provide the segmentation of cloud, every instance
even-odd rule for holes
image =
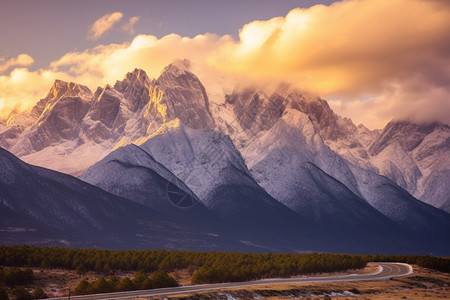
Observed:
[[[89,28],[88,37],[88,38],[92,40],[96,40],[100,37],[107,31],[112,28],[113,25],[119,21],[120,21],[123,16],[124,15],[120,12],[112,12],[114,13],[107,14],[103,16],[94,22],[94,24]]]
[[[74,81],[87,85],[92,89],[105,84],[112,84],[134,68],[142,68],[152,77],[157,78],[163,67],[177,59],[187,58],[192,61],[192,69],[207,86],[214,80],[223,76],[235,76],[258,82],[277,81],[289,81],[297,86],[330,100],[330,104],[337,113],[350,117],[357,123],[362,123],[372,128],[380,128],[392,119],[409,119],[419,121],[438,120],[450,124],[450,38],[450,6],[447,1],[431,0],[346,0],[329,6],[317,5],[307,9],[294,9],[285,16],[263,21],[254,21],[242,27],[238,41],[227,35],[204,34],[191,38],[170,34],[161,38],[150,35],[137,35],[131,43],[103,45],[80,52],[71,52],[52,62],[48,68],[32,72],[24,68],[15,69],[8,75],[0,76],[0,98],[4,99],[0,116],[12,107],[18,107],[22,110],[29,109],[31,104],[45,95],[55,78]],[[14,81],[21,76],[26,80]]]
[[[114,84],[116,80],[122,79],[126,73],[131,71],[135,68],[143,68],[151,78],[157,78],[164,67],[178,59],[186,58],[194,62],[192,71],[198,75],[205,83],[213,71],[209,70],[204,59],[211,53],[211,49],[218,49],[231,42],[232,38],[228,36],[219,37],[213,34],[199,35],[193,38],[183,37],[175,34],[171,34],[160,38],[150,35],[137,35],[131,43],[102,45],[80,52],[70,52],[50,64],[48,68],[30,72],[27,68],[16,68],[8,75],[0,76],[0,98],[4,99],[3,104],[3,109],[0,108],[0,118],[6,118],[12,110],[19,111],[29,111],[37,101],[45,96],[55,79],[75,82],[86,85],[93,90],[100,86],[108,84]]]
[[[30,110],[36,103],[39,99],[43,98],[51,86],[54,80],[59,77],[64,78],[68,77],[64,74],[52,73],[48,71],[40,71],[32,72],[25,68],[16,68],[8,75],[0,75],[0,119],[7,118],[12,111],[19,112]]]
[[[340,112],[360,121],[365,121],[361,116],[373,113],[384,116],[383,120],[399,116],[406,118],[405,112],[409,111],[409,118],[427,119],[421,111],[429,113],[430,118],[436,117],[448,123],[450,118],[449,101],[430,99],[438,94],[440,99],[450,99],[450,38],[450,10],[447,1],[405,0],[352,0],[335,3],[329,6],[317,5],[307,9],[294,9],[285,17],[280,17],[265,21],[254,21],[244,26],[240,31],[239,40],[218,51],[209,61],[218,68],[232,74],[244,74],[256,80],[266,79],[288,80],[304,88],[315,92],[325,97],[338,98],[346,105],[340,106]],[[447,118],[429,112],[428,101],[435,103],[439,102],[441,109],[447,110]],[[372,107],[373,111],[360,111],[355,108]],[[374,122],[374,126],[382,126],[386,121]],[[375,108],[371,105],[376,102],[382,105]],[[420,87],[420,92],[413,91]]]
[[[204,59],[211,53],[211,49],[217,49],[228,43],[232,40],[230,36],[226,36],[220,37],[213,34],[198,35],[193,38],[183,37],[176,34],[170,34],[160,38],[150,35],[139,35],[135,37],[131,43],[103,45],[81,52],[74,52],[66,54],[58,60],[51,63],[50,70],[56,73],[65,72],[72,78],[78,82],[94,87],[98,85],[110,84],[121,78],[128,72],[136,68],[141,68],[145,70],[150,77],[158,77],[163,68],[177,59],[182,59],[186,58],[193,61],[198,65],[206,66]]]
[[[33,64],[34,61],[32,57],[26,54],[21,54],[16,57],[17,58],[12,58],[1,64],[0,65],[0,73],[2,73],[10,68],[14,66],[28,66],[32,64]],[[0,62],[2,61],[1,59]]]
[[[136,16],[132,16],[127,23],[122,26],[122,31],[128,32],[129,34],[134,35],[135,33],[134,27],[135,23],[139,21],[140,19],[140,18]]]

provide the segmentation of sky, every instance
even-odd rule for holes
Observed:
[[[88,85],[92,89],[107,84],[112,84],[134,68],[142,68],[152,77],[157,77],[163,68],[175,60],[187,58],[192,62],[193,70],[202,79],[231,77],[259,84],[270,82],[288,82],[306,91],[314,93],[329,101],[335,112],[373,129],[382,127],[392,119],[405,119],[421,122],[439,121],[450,124],[450,0],[354,0],[332,1],[288,0],[270,1],[258,0],[222,1],[216,0],[116,1],[112,0],[76,1],[42,0],[38,1],[0,0],[0,118],[7,118],[11,112],[28,111],[39,99],[44,97],[56,78]]]

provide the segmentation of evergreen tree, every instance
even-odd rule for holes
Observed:
[[[166,272],[159,270],[161,271],[157,271],[152,274],[151,273],[150,279],[154,288],[174,287],[176,287],[180,285],[178,283],[173,277],[169,276]]]
[[[88,289],[89,293],[97,294],[98,293],[107,293],[112,291],[111,287],[106,280],[102,277],[99,277],[94,283],[90,285]]]
[[[126,277],[121,280],[120,281],[117,286],[117,290],[120,291],[130,291],[135,289],[135,287],[131,280],[128,278]]]
[[[43,290],[42,288],[37,288],[33,291],[32,296],[32,298],[35,299],[41,299],[48,298],[46,294]]]
[[[118,289],[118,285],[120,281],[118,277],[114,276],[112,276],[107,280],[109,281],[107,281],[113,291],[117,291]]]
[[[32,297],[30,293],[25,288],[21,286],[16,286],[18,287],[14,287],[11,291],[11,293],[15,298],[17,300],[32,300]]]
[[[143,289],[143,284],[146,279],[148,279],[148,275],[141,271],[140,271],[136,273],[132,280],[132,281],[134,285],[137,289]]]
[[[85,266],[83,266],[85,265],[80,263],[76,268],[76,270],[75,270],[77,274],[81,276],[86,274],[87,272],[87,270]]]
[[[87,291],[89,286],[89,282],[87,280],[83,280],[79,282],[74,291],[75,295],[83,295],[87,294]]]
[[[108,263],[104,263],[106,264],[103,266],[103,271],[104,275],[109,275],[111,273],[111,269],[109,264]]]

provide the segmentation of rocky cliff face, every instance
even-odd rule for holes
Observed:
[[[448,184],[450,165],[450,127],[444,124],[436,123],[420,125],[408,122],[390,122],[385,128],[379,137],[372,143],[368,149],[371,156],[370,160],[378,169],[380,174],[385,176],[391,179],[419,199],[436,207],[449,211],[450,195],[450,187]]]
[[[114,87],[108,85],[103,88],[98,88],[94,94],[87,87],[58,80],[54,83],[47,96],[39,101],[28,115],[12,116],[9,122],[0,126],[0,144],[30,163],[77,175],[81,173],[116,147],[146,136],[152,133],[165,123],[178,118],[192,128],[214,128],[214,121],[209,110],[209,102],[204,87],[195,75],[177,65],[169,65],[157,80],[150,80],[144,71],[137,69],[127,74],[122,81],[117,81]],[[68,158],[77,164],[67,163]],[[22,122],[14,122],[14,117]]]

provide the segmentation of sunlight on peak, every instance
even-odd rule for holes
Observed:
[[[97,102],[99,102],[104,94],[108,86],[107,84],[107,86],[103,88],[102,92],[100,94],[97,99]]]
[[[154,86],[154,87],[150,86],[149,89],[149,101],[147,105],[147,109],[144,115],[145,119],[149,116],[150,112],[151,104],[155,102],[155,107],[160,115],[162,116],[164,121],[166,120],[166,113],[167,109],[166,106],[160,104],[161,101],[163,97],[163,91],[158,88],[158,87]]]
[[[53,103],[47,103],[46,107],[45,108],[37,120],[34,125],[36,125],[36,123],[39,127],[41,124],[41,122],[47,112],[52,110],[54,106],[58,103],[59,99],[58,101],[54,101]]]
[[[6,123],[7,126],[10,126],[14,124],[15,120],[14,115],[11,115],[8,119]],[[1,105],[0,108],[1,110]]]
[[[175,119],[165,123],[162,125],[155,131],[147,136],[136,139],[133,143],[134,144],[139,146],[143,144],[150,139],[154,137],[165,133],[168,132],[169,128],[176,128],[180,127],[181,123],[180,119],[176,118]]]
[[[121,147],[125,146],[129,144],[131,144],[131,139],[129,137],[125,136],[123,136],[121,140],[115,145],[112,151],[116,150]]]

